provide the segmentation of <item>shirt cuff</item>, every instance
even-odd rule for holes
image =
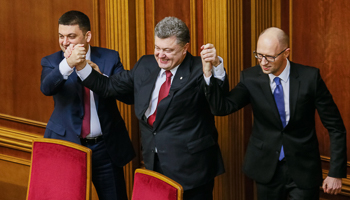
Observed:
[[[226,73],[225,75],[225,71],[224,68],[223,59],[219,56],[218,55],[220,62],[220,63],[217,67],[213,66],[213,68],[212,72],[215,78],[220,79],[222,81],[224,81]]]
[[[90,75],[92,71],[92,67],[87,63],[86,65],[82,70],[78,71],[77,70],[77,74],[82,81],[83,81]]]
[[[223,60],[219,55],[218,57],[220,61],[220,63],[217,67],[213,66],[212,72],[212,76],[213,74],[215,79],[216,78],[222,81],[224,81],[226,73],[225,72],[224,67]],[[211,76],[209,77],[207,77],[203,74],[206,84],[208,85],[210,84],[210,80]]]
[[[66,58],[65,58],[60,62],[59,66],[59,70],[61,74],[62,74],[64,79],[67,80],[69,75],[74,71],[74,68],[71,68],[68,64]]]

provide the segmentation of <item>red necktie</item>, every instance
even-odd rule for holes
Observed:
[[[166,76],[166,80],[162,85],[159,91],[158,100],[157,106],[161,100],[167,96],[168,96],[171,84],[171,80],[172,74],[168,69],[166,72],[165,70]],[[153,126],[154,121],[155,121],[157,111],[157,107],[156,109],[155,112],[147,118],[149,119],[147,120],[149,125]]]
[[[83,138],[85,138],[90,132],[90,90],[88,88],[84,87],[84,115],[82,123],[81,136]]]

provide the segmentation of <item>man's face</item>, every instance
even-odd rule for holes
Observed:
[[[59,45],[63,52],[65,52],[66,48],[71,44],[75,44],[73,45],[80,44],[84,44],[85,49],[88,49],[88,43],[90,42],[91,36],[91,32],[89,31],[85,33],[87,34],[83,34],[82,30],[79,27],[79,25],[61,25],[60,23],[58,33],[59,31]]]
[[[263,72],[266,74],[270,74],[270,73],[276,76],[280,75],[283,71],[285,68],[287,63],[286,58],[288,57],[289,53],[289,48],[281,54],[277,57],[276,57],[274,62],[271,62],[267,61],[265,57],[261,59],[257,59],[261,67]],[[264,37],[262,36],[258,41],[257,46],[257,50],[256,52],[265,56],[271,56],[275,57],[276,56],[284,50],[280,46],[278,40],[277,40],[273,38]]]
[[[155,40],[155,47],[154,54],[159,67],[165,70],[170,70],[174,68],[182,62],[186,55],[188,46],[189,46],[189,42],[184,46],[177,44],[176,40],[176,36],[172,36],[168,38],[163,39],[159,38],[156,35]]]

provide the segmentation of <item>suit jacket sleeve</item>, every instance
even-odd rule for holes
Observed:
[[[118,100],[126,104],[128,104],[130,105],[134,103],[134,97],[133,92],[129,92],[131,93],[124,93],[121,95],[114,97]],[[113,71],[111,75],[120,73],[121,72],[125,71],[123,66],[121,62],[120,61],[119,54],[120,53],[116,52],[117,54],[118,60],[117,58],[117,63],[114,64]]]
[[[346,147],[346,132],[344,124],[339,111],[336,105],[333,100],[332,96],[326,86],[320,75],[318,69],[316,92],[315,105],[321,120],[325,128],[328,130],[330,138],[330,153],[331,157],[330,164],[330,168],[328,176],[333,177],[339,178],[346,177],[347,156]]]
[[[207,84],[205,87],[205,93],[206,97],[211,109],[211,111],[214,115],[221,116],[230,114],[240,109],[249,104],[249,92],[245,86],[243,82],[244,78],[241,72],[241,81],[235,86],[236,87],[229,92],[229,86],[227,76],[225,77],[225,81],[223,82],[213,77],[211,78],[209,87]]]
[[[84,86],[88,87],[90,89],[100,96],[105,98],[110,97],[115,97],[119,100],[123,100],[121,97],[128,95],[132,95],[134,91],[133,70],[129,71],[130,70],[124,70],[119,73],[113,75],[109,77],[104,76],[100,74],[96,71],[92,70],[91,74],[82,82]]]
[[[60,73],[58,65],[56,67],[54,63],[52,63],[47,57],[43,57],[41,61],[42,69],[41,80],[41,84],[40,88],[43,94],[47,96],[50,96],[55,94],[61,89],[64,84],[66,80],[62,78],[64,76]]]

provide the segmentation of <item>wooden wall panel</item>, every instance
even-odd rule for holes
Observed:
[[[350,96],[350,90],[346,88],[350,85],[350,70],[347,66],[350,61],[350,57],[348,55],[350,39],[350,32],[349,28],[350,22],[350,15],[347,11],[350,6],[346,0],[332,1],[321,1],[312,0],[305,2],[297,1],[293,1],[293,20],[292,29],[293,35],[292,39],[293,47],[293,61],[307,65],[313,66],[320,69],[321,75],[333,96],[334,100],[338,106],[344,121],[347,130],[350,130],[350,105],[348,100]],[[317,134],[319,139],[321,155],[330,156],[329,149],[329,137],[328,132],[323,126],[318,117],[317,120]],[[350,160],[350,150],[348,147],[348,160]],[[350,140],[348,140],[346,145],[350,146]]]
[[[40,90],[41,58],[59,50],[58,39],[58,18],[65,12],[74,9],[80,10],[87,14],[93,20],[93,10],[96,5],[97,0],[85,0],[81,1],[57,0],[52,1],[40,0],[17,1],[7,0],[2,0],[0,8],[0,21],[1,29],[0,33],[3,38],[2,47],[0,51],[0,113],[43,122],[47,122],[50,115],[53,109],[53,102],[51,97],[45,97]],[[96,29],[92,31],[99,33]]]
[[[350,17],[348,10],[350,6],[349,2],[346,0],[333,1],[329,0],[324,1],[314,0],[304,1],[294,0],[290,0],[289,11],[291,49],[292,53],[291,60],[295,62],[316,67],[320,69],[321,75],[333,96],[333,98],[339,109],[347,130],[350,131],[350,108],[348,100],[350,96],[350,90],[347,89],[350,82],[350,71],[347,65],[350,59],[347,55],[349,49],[350,37],[349,23]],[[328,131],[324,128],[318,116],[316,118],[316,128],[320,151],[323,164],[324,177],[326,177],[329,168],[330,144]],[[342,195],[334,196],[325,194],[321,192],[322,199],[350,199],[349,195],[350,155],[349,147],[347,152],[348,160],[348,178],[343,180],[343,186]],[[347,139],[347,147],[350,143]]]
[[[41,58],[60,50],[58,42],[58,19],[65,12],[71,10],[79,10],[87,14],[91,20],[93,36],[92,45],[99,45],[99,0],[84,0],[80,1],[58,0],[49,1],[43,0],[32,0],[22,1],[2,0],[0,8],[0,33],[3,38],[0,50],[0,145],[0,168],[2,169],[0,173],[0,187],[1,199],[25,199],[29,170],[29,166],[31,155],[31,142],[34,137],[42,137],[47,122],[53,110],[53,101],[52,97],[46,97],[40,92]]]
[[[137,41],[136,37],[138,33],[136,30],[136,8],[135,1],[122,0],[118,1],[108,0],[106,2],[106,40],[107,48],[117,50],[120,54],[121,61],[125,69],[130,70],[136,62],[137,52],[136,47]],[[134,110],[133,106],[128,105],[118,102],[118,106],[126,124],[131,139],[138,154],[140,149],[138,144],[139,138],[138,122],[134,114]],[[124,167],[124,171],[128,196],[131,197],[132,192],[134,169],[140,166],[139,155],[135,159]],[[137,7],[138,9],[142,9],[142,7]]]
[[[1,199],[4,200],[12,200],[16,199],[18,200],[22,200],[26,199],[27,187],[29,177],[30,165],[29,167],[30,161],[25,164],[19,164],[14,162],[8,161],[3,160],[1,156],[0,157],[0,168],[3,170],[0,170],[0,187]]]
[[[203,1],[203,33],[204,43],[213,43],[217,50],[218,55],[223,58],[227,74],[231,88],[238,83],[240,71],[243,69],[243,21],[243,1],[233,1],[222,0],[218,1]],[[216,124],[219,134],[219,142],[225,165],[226,173],[216,178],[214,192],[214,199],[223,199],[238,200],[245,199],[246,192],[245,177],[242,172],[241,167],[245,149],[244,142],[245,138],[244,133],[244,114],[242,110],[225,117],[216,117]]]

